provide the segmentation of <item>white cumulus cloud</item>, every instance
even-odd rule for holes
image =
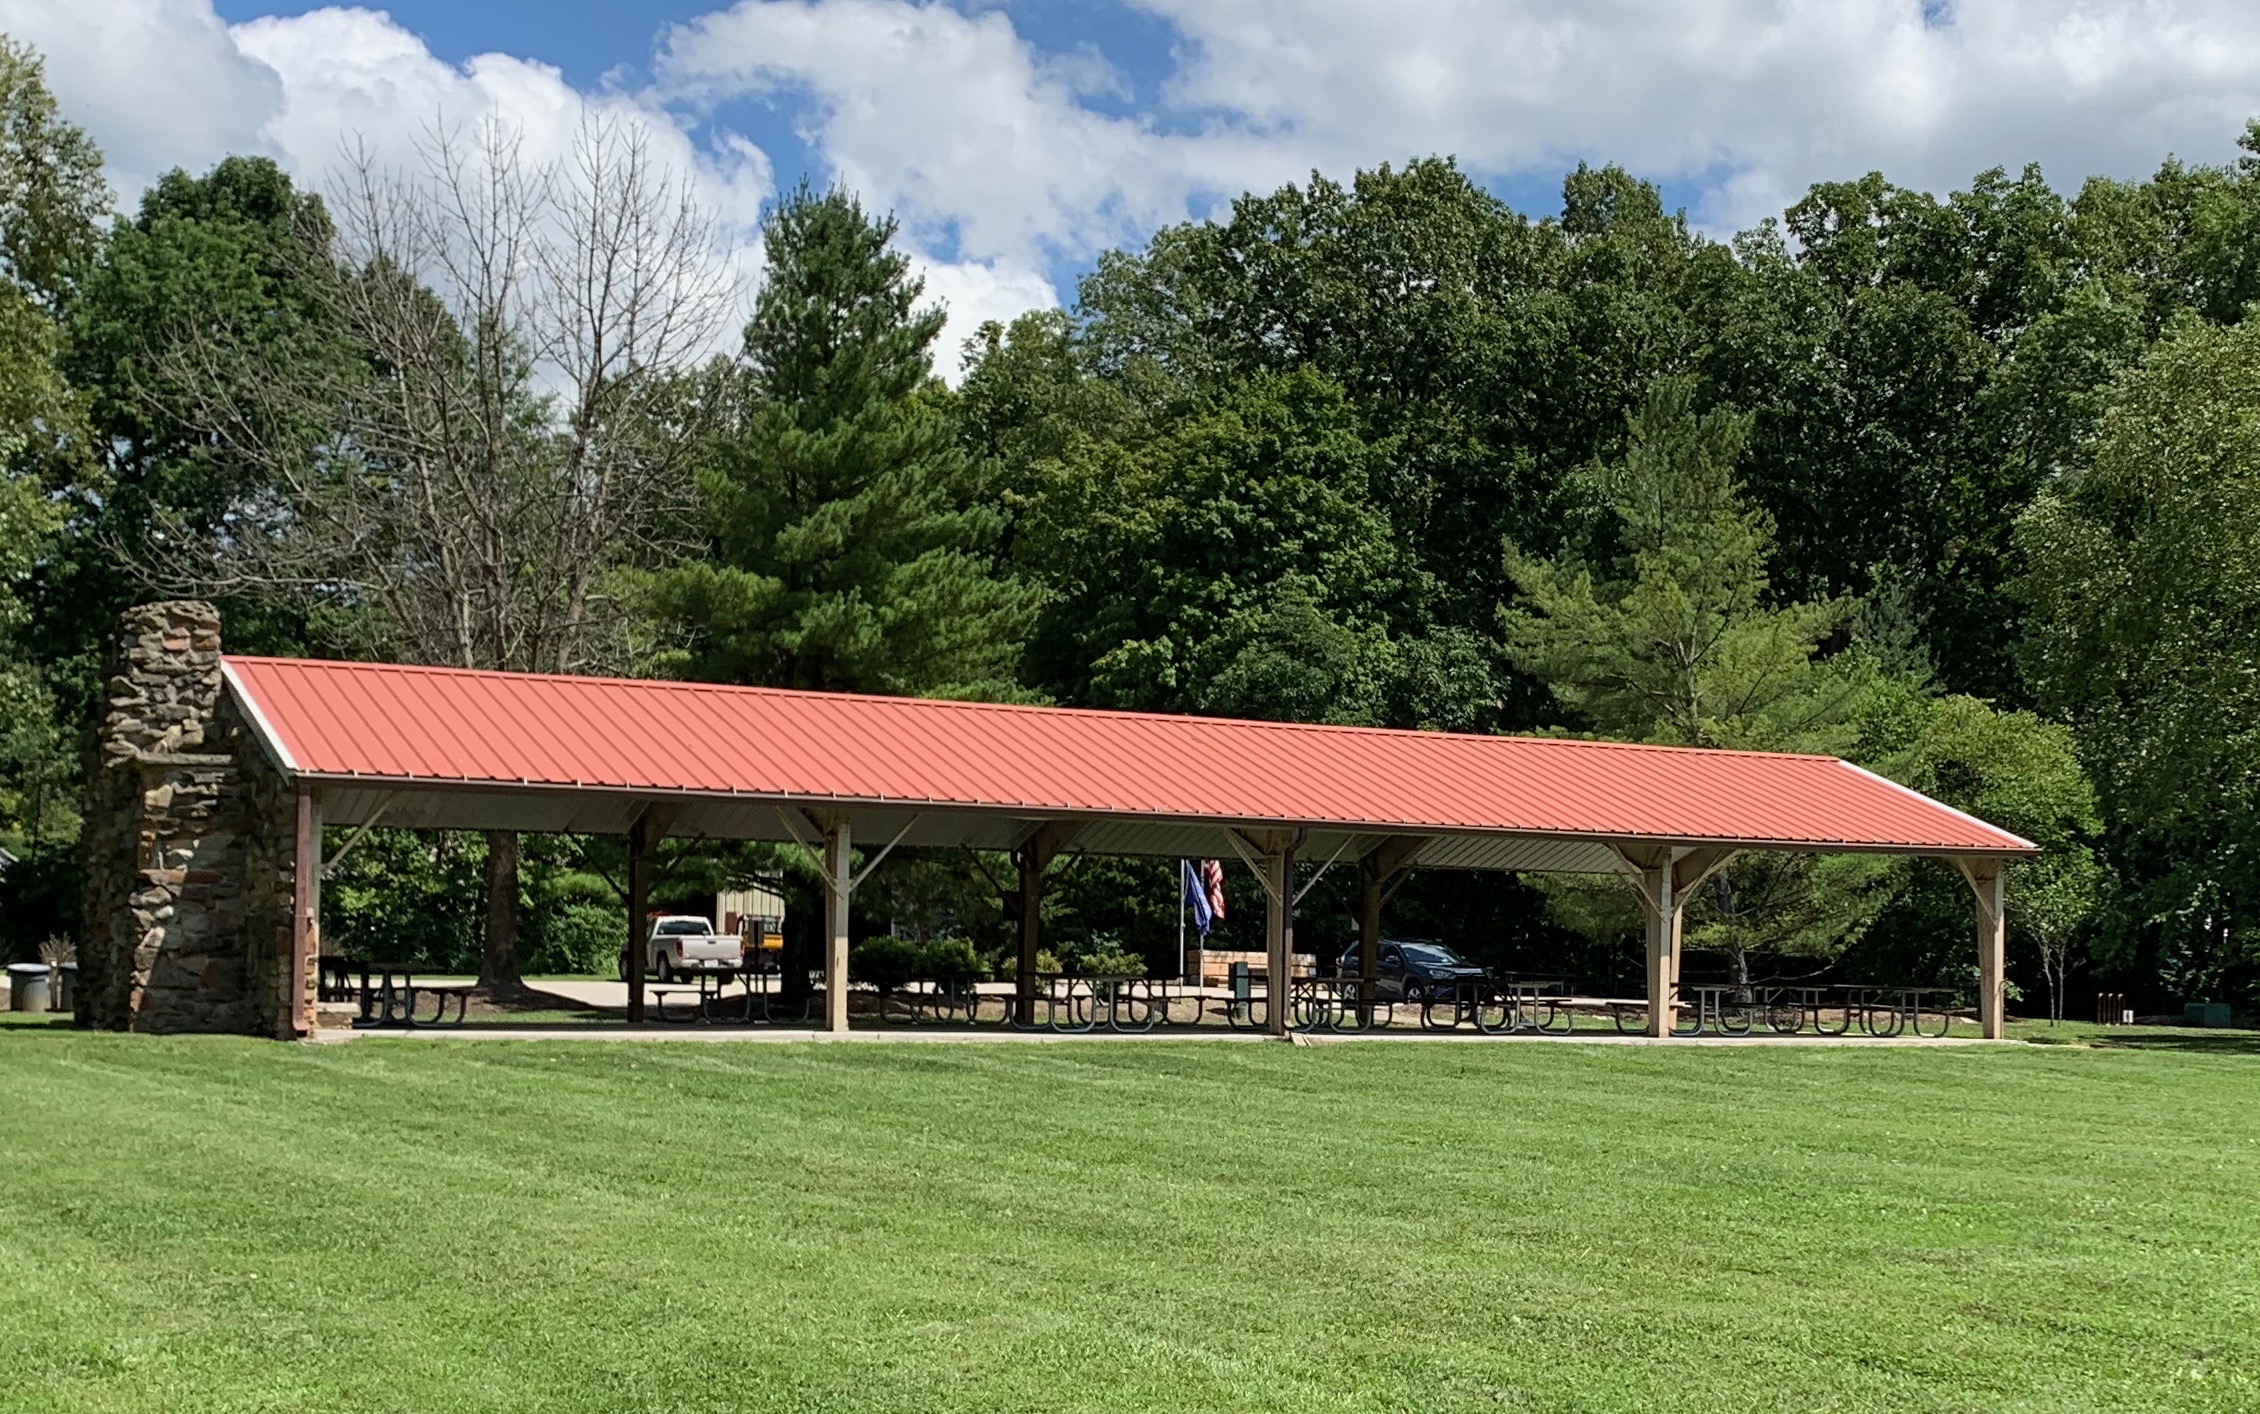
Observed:
[[[176,165],[201,169],[229,152],[266,153],[265,126],[281,100],[282,76],[241,50],[206,0],[90,0],[86,3],[58,3],[54,0],[0,0],[0,32],[35,46],[45,58],[49,83],[69,117],[88,129],[104,147],[112,184],[129,203],[142,187]]]
[[[1239,188],[1268,176],[1271,164],[1247,161],[1263,145],[1232,133],[1170,137],[1134,120],[1093,112],[1082,97],[1122,92],[1121,76],[1088,48],[1050,57],[1033,51],[1001,12],[966,15],[945,6],[893,0],[749,0],[667,30],[655,66],[656,88],[673,102],[695,106],[753,96],[788,103],[837,178],[875,207],[895,211],[933,293],[947,300],[952,315],[941,362],[954,366],[956,345],[983,321],[1058,302],[1048,270],[1080,263],[1110,244],[1140,241],[1160,224],[1186,218],[1195,192]]]
[[[236,26],[231,33],[240,51],[280,76],[280,98],[262,130],[265,141],[294,172],[319,179],[361,146],[384,165],[413,166],[419,145],[441,130],[467,130],[491,121],[518,135],[526,160],[541,164],[565,158],[585,120],[592,115],[612,118],[639,132],[662,165],[692,180],[702,201],[729,229],[750,233],[774,187],[767,158],[748,144],[702,148],[664,111],[625,94],[578,92],[551,66],[501,54],[480,55],[459,66],[442,61],[382,12],[332,8],[297,16],[261,18]]]
[[[968,16],[943,6],[894,0],[749,0],[668,31],[656,70],[663,90],[679,98],[762,96],[799,98],[806,105],[800,120],[843,180],[870,200],[900,210],[914,234],[976,256],[1031,265],[1054,253],[1081,254],[1183,216],[1190,191],[1220,183],[1245,185],[1247,141],[1233,133],[1167,137],[1136,121],[1093,112],[1079,100],[1091,87],[1087,54],[1051,63],[1034,52],[1000,11]]]
[[[914,242],[1005,275],[1077,267],[1111,244],[1140,242],[1157,224],[1203,214],[1230,193],[1430,154],[1452,154],[1481,179],[1551,179],[1577,160],[1614,161],[1696,193],[1698,219],[1724,231],[1780,211],[1813,182],[1882,170],[1899,183],[1946,192],[1991,166],[2039,161],[2065,187],[2094,174],[2142,176],[2169,152],[2197,161],[2221,161],[2260,102],[2260,5],[2248,0],[1412,0],[1127,0],[1167,20],[1178,36],[1169,77],[1130,117],[1086,101],[1127,92],[1121,71],[1087,48],[1044,55],[1014,29],[1008,8],[959,9],[915,0],[742,0],[663,34],[654,84],[672,102],[696,105],[751,97],[782,104],[834,173],[878,204],[898,209]]]
[[[914,256],[914,269],[924,281],[924,299],[944,302],[950,319],[935,348],[936,368],[954,384],[959,376],[962,344],[986,321],[1004,323],[1029,310],[1054,307],[1061,302],[1051,282],[1039,273],[1021,268],[974,261],[941,261]]]
[[[229,152],[267,152],[316,185],[354,143],[399,162],[434,124],[500,119],[521,129],[530,156],[554,154],[592,110],[631,120],[733,230],[746,236],[776,186],[766,156],[722,122],[744,100],[776,104],[833,177],[902,218],[904,242],[953,314],[941,364],[980,320],[1056,301],[1062,283],[1108,245],[1141,243],[1157,225],[1200,215],[1234,192],[1443,152],[1486,180],[1549,180],[1574,160],[1617,161],[1695,195],[1700,220],[1726,230],[1780,210],[1811,182],[1881,170],[1898,182],[1944,192],[1989,167],[2038,160],[2063,187],[2094,173],[2141,176],[2170,152],[2194,161],[2221,161],[2260,101],[2260,4],[2241,0],[1132,0],[1174,29],[1166,79],[1139,92],[1119,60],[1085,43],[1045,53],[988,0],[739,0],[658,32],[645,85],[576,89],[552,66],[504,53],[447,62],[381,11],[341,7],[225,25],[207,0],[0,0],[0,28],[41,48],[63,105],[106,146],[123,200],[171,165],[200,169]]]
[[[2200,161],[2223,158],[2248,117],[2260,112],[2260,4],[2239,0],[1614,0],[1133,0],[1170,20],[1187,42],[1166,98],[1185,109],[1222,110],[1291,142],[1311,162],[1334,171],[1410,154],[1453,152],[1479,173],[1549,172],[1578,159],[1622,162],[1650,176],[1684,178],[1705,192],[1713,221],[1737,225],[1778,210],[1812,182],[1880,170],[1901,184],[1948,191],[1990,166],[2040,161],[2062,186],[2095,174],[2146,175],[2169,150]]]

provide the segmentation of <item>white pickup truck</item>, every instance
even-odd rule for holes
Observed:
[[[663,915],[653,920],[647,943],[645,975],[663,983],[691,974],[736,971],[743,963],[743,943],[738,936],[716,934],[710,919],[693,915]],[[625,981],[627,959],[623,955],[621,971]]]

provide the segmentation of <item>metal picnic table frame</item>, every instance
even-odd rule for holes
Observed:
[[[1839,984],[1838,989],[1846,994],[1847,1025],[1856,1009],[1860,1028],[1867,1035],[1882,1037],[1911,1033],[1919,1037],[1942,1038],[1952,1029],[1952,1012],[1944,1005],[1934,1008],[1935,1029],[1925,1029],[1925,997],[1954,994],[1956,989],[1933,986]]]
[[[1818,1036],[1845,1036],[1857,1028],[1861,1034],[1881,1039],[1910,1034],[1932,1040],[1949,1034],[1953,1018],[1949,1007],[1926,1005],[1926,998],[1955,995],[1955,988],[1899,984],[1847,983],[1705,983],[1683,984],[1680,1010],[1693,1014],[1684,1024],[1675,1015],[1670,1034],[1745,1036],[1762,1023],[1775,1034],[1798,1034],[1809,1025]],[[1619,1006],[1617,1021],[1620,1030],[1627,1030],[1628,1007]]]
[[[857,1011],[884,1026],[955,1026],[1064,1034],[1136,1034],[1201,1028],[1221,1019],[1229,1030],[1268,1030],[1271,988],[1244,964],[1235,966],[1223,991],[1178,980],[1118,975],[1039,974],[1028,996],[1028,1020],[1022,1021],[1019,990],[966,978],[924,979],[899,987],[856,991],[876,1005]],[[1404,1009],[1420,1031],[1559,1036],[1574,1034],[1576,1011],[1606,1005],[1621,1032],[1637,1030],[1645,1002],[1581,1000],[1568,978],[1509,974],[1438,985],[1409,1002],[1382,999],[1375,979],[1352,976],[1290,978],[1286,999],[1290,1031],[1306,1034],[1365,1034],[1396,1029]],[[1951,988],[1869,983],[1696,983],[1683,984],[1672,1035],[1745,1037],[1761,1027],[1781,1036],[1811,1030],[1822,1036],[1941,1037],[1951,1028],[1952,1012],[1928,999],[1953,994]],[[653,987],[655,1021],[670,1024],[808,1025],[824,1011],[820,989],[798,1004],[785,1004],[773,971],[734,969],[693,975],[681,983]],[[324,998],[359,991],[363,1027],[431,1025],[463,1016],[464,988],[417,986],[407,967],[324,959]],[[431,1018],[415,1015],[425,996],[438,999]]]
[[[470,986],[417,984],[414,979],[416,967],[405,963],[380,963],[341,957],[322,957],[316,992],[322,1001],[358,1001],[358,1011],[351,1024],[355,1029],[404,1029],[443,1024],[461,1024],[466,1018]],[[417,1015],[420,1004],[426,997],[433,1001],[433,1014],[427,1018]],[[454,1014],[451,1021],[449,1014],[451,1001]]]

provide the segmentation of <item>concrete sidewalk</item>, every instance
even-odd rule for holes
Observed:
[[[568,1006],[616,1012],[625,1015],[627,1004],[627,985],[623,982],[596,979],[563,981],[531,981],[524,984],[530,991],[557,999]]]

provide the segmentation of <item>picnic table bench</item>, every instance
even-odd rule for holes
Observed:
[[[1478,1029],[1494,1034],[1528,1033],[1539,1034],[1566,1034],[1574,1030],[1575,1016],[1580,1009],[1571,980],[1556,976],[1527,976],[1506,972],[1489,983],[1490,998],[1478,1004],[1474,1021]]]
[[[1761,1020],[1777,1033],[1788,1034],[1803,1029],[1804,1010],[1778,1001],[1770,993],[1788,990],[1729,983],[1690,983],[1681,985],[1670,1032],[1673,1036],[1717,1035],[1740,1036],[1749,1034]],[[1608,1005],[1620,1034],[1645,1033],[1650,1004],[1646,998],[1611,999]]]

